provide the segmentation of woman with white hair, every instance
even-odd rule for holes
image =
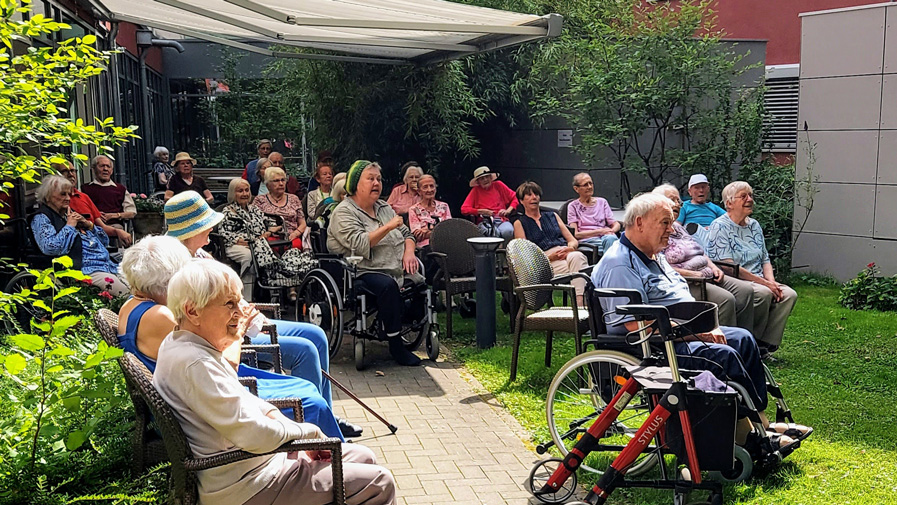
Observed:
[[[662,251],[671,267],[686,279],[692,278],[703,279],[707,281],[704,285],[707,296],[706,300],[717,304],[719,321],[722,326],[737,326],[752,332],[754,314],[752,297],[753,293],[750,283],[728,276],[714,264],[698,241],[692,237],[681,223],[676,220],[682,205],[679,190],[671,184],[664,184],[655,188],[652,193],[665,196],[671,200],[674,220],[672,224],[673,230],[669,237],[669,245]],[[690,283],[692,295],[697,297],[697,286]]]
[[[254,182],[250,183],[251,193],[253,195],[265,195],[269,193],[267,186],[263,184],[264,179],[267,169],[273,166],[271,159],[264,157],[256,160],[256,175]]]
[[[291,241],[294,248],[302,248],[302,237],[307,227],[302,208],[301,200],[297,196],[286,191],[287,183],[287,175],[281,168],[271,166],[265,171],[264,182],[269,192],[265,195],[259,195],[252,203],[267,215],[280,216],[283,220],[284,231],[287,240]]]
[[[154,162],[153,167],[153,171],[155,175],[155,189],[158,191],[164,191],[167,187],[168,182],[175,172],[173,168],[168,164],[169,156],[169,150],[162,146],[157,146],[153,152]]]
[[[174,275],[193,261],[189,251],[176,238],[165,236],[151,236],[143,239],[126,251],[122,263],[122,272],[130,284],[132,296],[121,308],[119,314],[119,341],[123,349],[134,354],[152,373],[155,369],[159,348],[164,338],[175,329],[176,321],[170,310],[166,307],[169,282]],[[240,347],[238,342],[224,354],[240,377],[256,377],[260,398],[297,397],[301,399],[306,420],[317,425],[329,436],[343,438],[333,412],[314,384],[302,378],[271,373],[240,364]]]
[[[324,434],[318,426],[307,422],[297,423],[284,416],[276,407],[252,395],[239,383],[237,373],[225,357],[227,351],[240,342],[244,328],[252,316],[241,309],[240,280],[234,271],[219,262],[194,260],[174,275],[168,285],[167,306],[178,327],[165,337],[159,348],[153,384],[175,413],[193,453],[202,458],[237,449],[259,454],[271,451],[292,440],[323,438]],[[326,450],[309,452],[268,454],[197,472],[200,502],[221,505],[261,505],[296,503],[320,505],[333,501],[330,453]],[[375,464],[377,460],[369,449],[356,443],[342,446],[344,480],[347,503],[373,505],[395,503],[395,484],[389,470]]]
[[[74,186],[67,178],[57,175],[45,176],[36,192],[39,207],[31,222],[31,228],[35,241],[42,253],[50,257],[69,256],[73,263],[73,269],[78,270],[91,278],[93,284],[115,296],[126,294],[129,286],[118,276],[118,265],[112,261],[106,248],[109,244],[109,238],[103,230],[88,219],[70,208],[71,194]]]
[[[416,161],[408,161],[400,168],[403,175],[403,184],[399,184],[393,187],[388,198],[387,202],[393,209],[396,214],[403,215],[407,215],[411,206],[419,202],[421,198],[419,191],[418,184],[423,174],[423,170]]]
[[[781,344],[786,323],[798,296],[793,289],[776,281],[760,223],[750,217],[754,206],[753,191],[748,182],[736,181],[725,187],[722,194],[727,213],[715,219],[709,227],[707,253],[713,260],[734,262],[740,265],[739,278],[751,282],[754,302],[754,333],[765,355],[776,351]]]

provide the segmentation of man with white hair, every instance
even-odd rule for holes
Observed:
[[[257,164],[260,159],[267,158],[273,149],[273,143],[268,139],[260,139],[257,144],[257,150],[258,158],[249,162],[245,167],[242,178],[248,181],[251,187],[258,187],[259,181],[257,170]]]
[[[88,195],[101,212],[101,216],[108,225],[119,229],[124,229],[123,220],[132,219],[136,214],[136,204],[125,186],[112,180],[114,169],[113,161],[106,155],[97,155],[91,162],[91,167],[94,177],[92,181],[83,185],[81,191]]]
[[[690,177],[688,185],[688,192],[691,197],[691,199],[683,203],[677,220],[684,226],[695,221],[699,226],[707,228],[714,219],[726,213],[723,209],[717,205],[709,201],[710,197],[710,186],[707,177],[703,174],[695,174]]]
[[[207,457],[237,449],[259,454],[271,451],[292,440],[324,438],[319,427],[309,423],[297,423],[287,418],[274,406],[248,392],[238,381],[236,372],[224,357],[223,352],[241,339],[249,316],[240,307],[242,283],[236,273],[227,266],[213,261],[193,260],[192,264],[180,270],[169,282],[167,304],[178,325],[163,341],[159,349],[153,384],[175,413],[192,451],[199,457]],[[322,505],[334,500],[330,451],[306,451],[308,452],[268,454],[198,472],[200,503],[214,503],[220,505],[247,505],[301,503],[312,505]],[[344,445],[342,449],[346,503],[372,505],[396,503],[394,480],[390,472],[377,464],[372,450],[358,444]]]

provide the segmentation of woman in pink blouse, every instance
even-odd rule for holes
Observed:
[[[608,203],[604,198],[594,197],[594,187],[591,177],[586,173],[581,173],[574,176],[573,185],[579,197],[568,205],[567,224],[574,229],[574,237],[581,243],[598,246],[600,254],[606,251],[617,239],[616,233],[621,229],[620,223],[614,220],[612,211]]]
[[[409,227],[421,251],[427,279],[430,283],[438,267],[435,261],[429,257],[430,248],[429,246],[430,236],[434,227],[439,223],[452,218],[448,204],[435,199],[437,186],[435,178],[431,175],[423,175],[419,182],[420,202],[410,207],[409,212]]]
[[[421,195],[419,191],[419,182],[423,174],[421,167],[414,161],[409,161],[402,166],[404,184],[394,186],[388,198],[387,203],[392,207],[396,214],[407,215],[411,206],[417,203],[421,200]]]
[[[301,200],[296,195],[286,192],[287,177],[284,171],[277,167],[270,167],[264,173],[264,182],[269,191],[269,194],[257,196],[252,203],[266,214],[279,216],[283,218],[285,239],[292,241],[292,246],[296,248],[302,248],[302,237],[306,229],[306,223],[302,209]]]

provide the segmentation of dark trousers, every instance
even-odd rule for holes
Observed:
[[[383,324],[384,329],[387,334],[397,334],[402,330],[403,316],[407,313],[410,318],[420,319],[425,308],[423,294],[417,293],[412,299],[404,300],[398,284],[393,277],[379,272],[367,272],[357,278],[356,285],[360,293],[367,294],[367,302],[378,308],[378,318]],[[405,284],[415,282],[407,277],[403,280]],[[417,278],[422,278],[418,274]]]
[[[741,328],[720,326],[727,340],[727,345],[698,342],[676,343],[675,347],[680,367],[692,370],[708,370],[722,382],[733,381],[746,389],[757,410],[764,411],[768,403],[765,376],[760,358],[760,353],[754,338],[748,331]]]

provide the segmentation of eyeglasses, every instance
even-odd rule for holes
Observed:
[[[753,197],[752,193],[746,193],[739,195],[735,196],[735,198],[741,200],[746,200],[749,196],[752,200],[753,198]]]
[[[286,182],[286,179],[281,178],[279,179],[274,179],[269,182],[276,183],[282,183]]]
[[[593,186],[593,182],[588,182],[580,184],[576,184],[573,186],[578,187],[591,187]]]

